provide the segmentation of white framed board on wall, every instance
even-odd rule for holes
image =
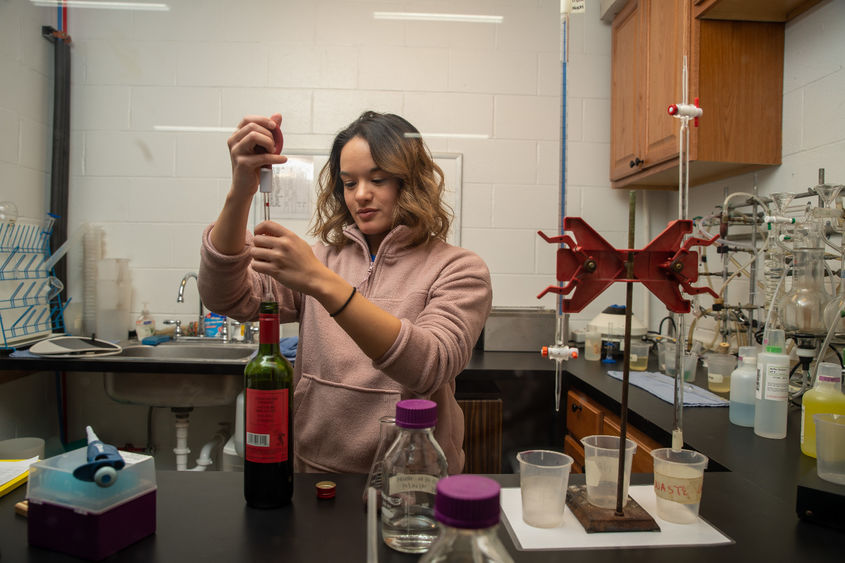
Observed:
[[[320,172],[328,159],[328,153],[323,150],[300,149],[284,152],[289,160],[284,164],[273,166],[273,190],[270,196],[270,220],[289,225],[299,226],[295,231],[305,230],[305,224],[310,227],[315,209],[317,180]],[[462,153],[432,153],[433,159],[443,171],[445,184],[445,192],[444,199],[453,212],[453,220],[447,239],[450,244],[460,247],[461,237],[462,165]],[[253,206],[253,224],[256,225],[264,220],[263,194],[257,192]]]

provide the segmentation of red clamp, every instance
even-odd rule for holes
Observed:
[[[549,292],[564,295],[573,295],[562,303],[562,312],[579,312],[614,282],[641,282],[674,313],[686,313],[690,312],[690,301],[684,298],[679,287],[687,294],[692,295],[707,292],[718,299],[718,294],[709,287],[695,287],[691,285],[698,280],[698,253],[689,249],[693,246],[710,246],[719,236],[708,239],[692,237],[683,243],[684,236],[692,232],[692,220],[678,220],[670,222],[666,229],[640,250],[616,249],[582,219],[578,217],[564,217],[564,230],[574,233],[575,240],[566,234],[550,238],[538,230],[539,235],[549,243],[566,245],[558,249],[556,270],[558,282],[565,282],[563,286],[549,286],[539,294],[538,299]],[[626,278],[626,261],[629,253],[633,253],[633,278]]]

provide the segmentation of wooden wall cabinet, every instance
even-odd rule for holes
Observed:
[[[599,434],[619,436],[621,431],[619,416],[579,391],[569,390],[566,397],[566,432],[564,440],[564,452],[574,458],[572,472],[577,473],[583,472],[584,462],[584,449],[580,441],[583,437]],[[653,473],[653,461],[650,453],[653,449],[664,447],[641,431],[628,424],[626,432],[628,438],[636,443],[637,447],[632,462],[632,473]]]
[[[693,17],[693,0],[630,0],[613,20],[611,78],[611,149],[610,178],[612,187],[678,189],[679,121],[668,114],[668,106],[682,101],[682,66],[685,53],[687,57],[689,104],[698,96],[704,112],[698,128],[690,124],[690,185],[710,182],[781,162],[784,23],[713,20],[701,20]]]

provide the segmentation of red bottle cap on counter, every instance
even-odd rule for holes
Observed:
[[[315,484],[317,498],[322,499],[330,499],[335,497],[336,491],[336,484],[331,481],[321,481]]]

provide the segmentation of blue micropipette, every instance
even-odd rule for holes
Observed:
[[[86,426],[88,444],[87,455],[87,463],[76,468],[73,473],[74,477],[83,481],[95,482],[99,487],[110,487],[117,479],[117,471],[125,467],[125,462],[115,446],[105,444],[99,439],[90,426]]]

